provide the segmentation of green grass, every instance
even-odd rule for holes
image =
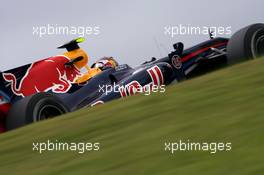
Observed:
[[[201,77],[168,87],[165,94],[155,94],[151,96],[138,96],[123,100],[119,100],[100,106],[71,113],[65,116],[31,125],[11,132],[0,135],[0,174],[25,175],[35,174],[42,175],[69,175],[73,174],[110,175],[154,175],[159,174],[163,175],[188,174],[217,175],[230,174],[234,175],[263,174],[264,170],[263,156],[264,150],[264,59],[258,59],[217,71]],[[32,142],[38,142],[47,141],[48,139],[53,141],[58,140],[62,142],[100,142],[100,151],[89,152],[82,154],[67,151],[55,152],[45,152],[41,154],[32,150]],[[177,142],[181,140],[187,141],[188,139],[193,142],[232,142],[232,150],[228,152],[218,152],[214,154],[203,151],[176,152],[172,154],[164,150],[164,142]]]

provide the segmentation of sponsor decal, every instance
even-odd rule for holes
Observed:
[[[154,66],[149,69],[147,69],[147,71],[149,74],[152,80],[153,84],[154,85],[155,85],[159,86],[164,84],[164,78],[162,72],[158,66],[156,65]]]
[[[143,86],[137,81],[135,80],[131,82],[124,86],[119,87],[119,90],[121,97],[125,97],[134,95],[140,93],[148,93],[148,96],[150,92],[156,90],[160,87],[162,87],[163,90],[164,82],[164,78],[162,72],[158,66],[156,65],[146,70],[151,78],[152,81],[150,83]]]
[[[119,89],[119,90],[121,97],[125,97],[134,95],[140,92],[142,87],[138,81],[133,81],[131,82],[125,86],[121,86]]]
[[[181,59],[178,55],[174,55],[172,58],[172,65],[177,69],[181,69],[182,65],[182,63]]]
[[[51,57],[44,60],[33,63],[31,65],[24,76],[21,80],[19,84],[15,75],[11,73],[3,73],[3,77],[5,81],[11,83],[11,90],[15,95],[24,97],[40,92],[44,92],[51,91],[55,93],[66,93],[70,89],[72,85],[81,74],[79,70],[74,66],[64,66],[70,59],[62,55],[58,55],[60,56]]]

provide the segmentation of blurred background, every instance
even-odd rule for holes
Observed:
[[[240,28],[249,24],[264,21],[263,7],[264,5],[264,0],[255,0],[247,1],[237,0],[233,1],[225,0],[218,1],[204,0],[197,1],[191,0],[186,0],[182,1],[176,0],[113,0],[109,1],[105,0],[98,0],[94,1],[90,0],[47,0],[43,1],[29,0],[26,1],[12,0],[1,2],[0,11],[0,15],[1,25],[0,29],[1,41],[1,59],[0,70],[2,71],[32,62],[36,60],[63,53],[62,49],[57,51],[56,47],[74,38],[78,37],[78,35],[46,35],[42,37],[33,34],[33,27],[40,26],[54,25],[61,26],[100,26],[100,35],[85,35],[86,42],[81,45],[87,52],[90,57],[90,65],[97,59],[104,56],[113,56],[121,63],[127,63],[133,66],[140,64],[154,56],[158,58],[165,56],[172,50],[172,44],[178,41],[184,41],[186,48],[208,39],[208,35],[178,35],[173,38],[164,34],[164,26],[188,25],[195,26],[221,26],[225,27],[230,26],[233,33]],[[221,37],[231,37],[229,35]]]

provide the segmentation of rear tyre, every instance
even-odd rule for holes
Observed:
[[[232,64],[246,60],[253,59],[264,55],[264,24],[260,23],[256,24],[253,24],[241,29],[232,36],[229,41],[227,47],[227,52],[228,64]]]
[[[6,126],[7,130],[11,130],[31,123],[55,117],[63,114],[69,112],[68,108],[60,99],[53,95],[48,93],[38,93],[31,96],[26,97],[18,101],[14,104],[10,110],[6,119]]]

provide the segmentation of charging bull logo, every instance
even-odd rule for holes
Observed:
[[[75,81],[81,75],[80,71],[74,66],[75,65],[66,67],[65,65],[70,59],[64,56],[56,56],[37,62],[33,63],[28,69],[18,86],[17,79],[14,74],[10,73],[3,73],[3,77],[6,81],[11,83],[11,89],[15,95],[24,97],[40,92],[44,92],[51,91],[55,93],[66,93],[70,89],[72,85]]]

